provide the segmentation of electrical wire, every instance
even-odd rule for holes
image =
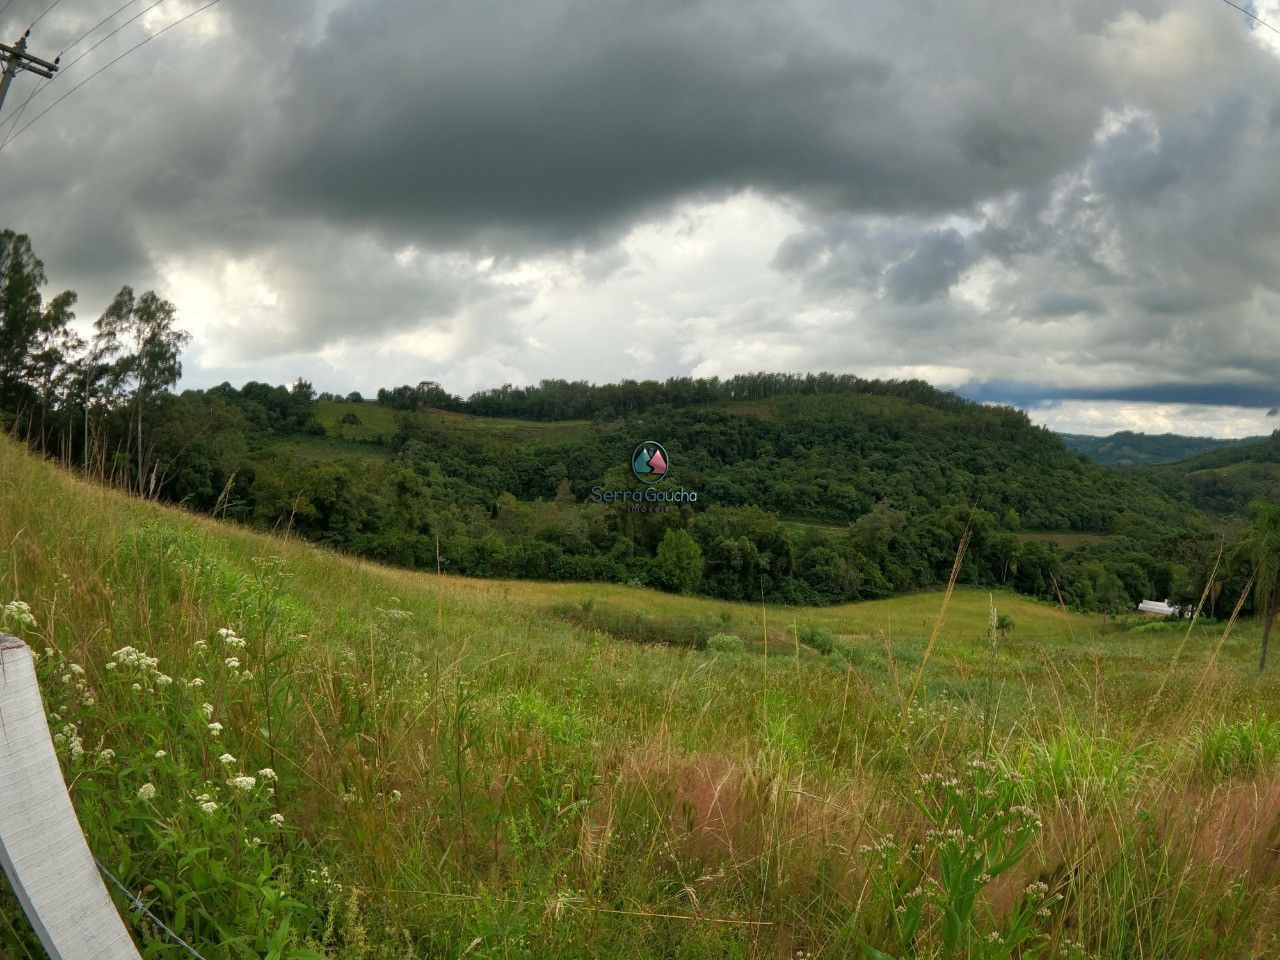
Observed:
[[[101,38],[81,54],[59,69],[62,76],[104,43],[119,33],[128,26],[159,6],[165,0],[156,0],[136,15],[123,22],[113,30]],[[74,41],[67,50],[73,48],[89,35],[132,3],[134,0],[127,0],[127,2],[110,15]],[[37,88],[37,94],[42,91],[47,85],[43,85]]]
[[[0,123],[0,131],[6,124],[9,128],[8,133],[0,134],[0,151],[7,144],[11,134],[15,130],[20,119],[28,106],[46,84],[37,83],[37,85],[15,111],[13,118]]]
[[[1280,35],[1280,29],[1259,17],[1249,10],[1236,4],[1233,0],[1223,0],[1224,3],[1249,17],[1254,21]]]
[[[49,7],[38,17],[32,23],[28,29],[32,29],[37,25],[55,8],[63,1],[61,0],[53,0]]]
[[[83,33],[62,50],[62,56],[69,52],[81,43],[87,37],[116,16],[132,4],[135,0],[126,0],[116,10],[96,23],[93,27]]]
[[[64,93],[60,97],[11,135],[4,145],[0,145],[0,151],[19,136],[71,95],[115,64],[122,60],[138,49],[172,29],[202,12],[218,4],[222,0],[209,0],[206,3],[162,28],[131,47],[101,67]],[[157,0],[153,7],[164,0]]]

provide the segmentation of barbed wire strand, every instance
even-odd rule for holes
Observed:
[[[199,952],[169,927],[147,907],[145,903],[118,879],[95,857],[94,861],[100,871],[130,902],[132,907],[144,914],[166,934],[190,953],[197,960],[206,960]]]

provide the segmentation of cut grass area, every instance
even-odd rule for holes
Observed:
[[[541,421],[510,418],[484,417],[457,412],[432,409],[416,415],[428,418],[434,427],[463,434],[470,434],[537,445],[549,446],[572,442],[589,435],[593,428],[589,420],[571,420]]]
[[[397,431],[396,410],[371,401],[359,402],[337,401],[318,401],[315,406],[315,416],[329,437],[350,439],[356,441],[372,441],[380,437],[388,441]],[[342,418],[349,415],[360,422],[343,424]]]
[[[308,436],[297,435],[273,440],[267,448],[291,454],[305,461],[317,463],[328,463],[349,458],[361,460],[386,459],[391,455],[390,449],[380,444],[369,442],[359,442],[327,436]]]
[[[993,600],[1014,626],[991,647],[986,592],[958,589],[928,660],[924,655],[942,600],[938,592],[824,609],[763,608],[616,586],[477,581],[390,569],[136,500],[75,479],[0,440],[0,606],[16,597],[30,604],[36,625],[10,622],[42,656],[41,679],[74,800],[94,853],[206,957],[319,957],[757,958],[866,956],[990,956],[947,948],[941,896],[976,907],[959,922],[974,944],[1005,935],[1029,884],[1042,880],[1056,898],[1033,921],[1045,958],[1078,941],[1090,957],[1195,960],[1275,955],[1280,903],[1273,826],[1280,814],[1277,733],[1280,687],[1251,670],[1258,630],[1244,623],[1212,664],[1219,631],[1198,628],[1175,664],[1185,626],[1125,628],[1003,593]],[[974,894],[928,884],[953,824],[945,810],[917,804],[920,782],[977,784],[975,770],[994,782],[973,795],[997,825],[1031,803],[1039,826],[1025,848]],[[662,638],[700,627],[743,636],[742,654],[666,645]],[[915,944],[904,950],[893,927],[904,898],[920,884],[929,892]],[[792,640],[792,626],[823,628],[863,659],[819,655]],[[17,956],[15,904],[0,895],[0,951]],[[180,947],[152,939],[146,957],[181,957]],[[658,643],[630,643],[626,631],[651,631]],[[924,678],[915,703],[905,702],[917,672]],[[148,669],[126,646],[158,659]]]

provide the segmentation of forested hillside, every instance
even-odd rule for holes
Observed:
[[[1260,497],[1272,501],[1280,500],[1280,429],[1269,437],[1213,450],[1166,467],[1155,469],[1152,473],[1165,481],[1186,484],[1191,500],[1197,507],[1218,513],[1233,514],[1242,512],[1252,500]]]
[[[560,381],[483,391],[464,400],[429,382],[381,390],[375,400],[317,393],[302,379],[287,387],[252,382],[176,393],[184,341],[174,304],[124,286],[83,343],[72,328],[74,293],[45,298],[43,268],[24,237],[5,232],[0,400],[6,428],[45,454],[119,486],[257,527],[284,530],[385,563],[474,575],[632,583],[724,598],[811,604],[882,597],[945,583],[967,533],[960,583],[1002,587],[1092,610],[1119,610],[1144,597],[1196,598],[1218,549],[1216,541],[1248,499],[1240,489],[1267,491],[1254,460],[1204,460],[1200,471],[1117,471],[1098,466],[1014,409],[981,405],[918,381],[880,381],[835,374],[772,374],[611,384]],[[662,510],[638,513],[622,503],[592,502],[593,489],[638,489],[630,470],[632,449],[643,439],[663,443],[671,464],[661,491],[686,490],[698,496]],[[1243,577],[1227,570],[1226,595],[1242,586]]]

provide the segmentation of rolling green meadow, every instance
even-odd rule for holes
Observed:
[[[47,712],[73,799],[95,856],[206,957],[1143,958],[1271,957],[1280,952],[1280,699],[1274,673],[1256,673],[1257,623],[1182,623],[1072,612],[1054,603],[968,587],[816,608],[737,603],[612,584],[476,580],[382,567],[293,539],[266,535],[86,483],[3,440],[0,462],[0,617],[37,652]],[[12,958],[41,955],[8,893],[0,897],[0,952]],[[184,951],[119,901],[147,958],[184,956]]]

